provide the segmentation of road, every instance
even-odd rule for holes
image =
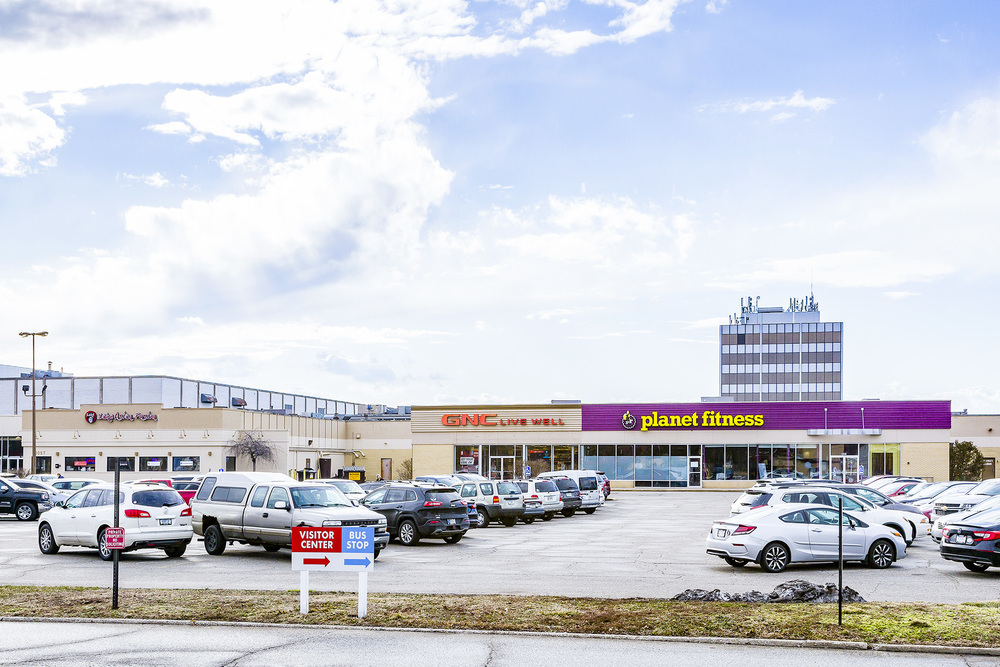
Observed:
[[[996,657],[801,648],[797,647],[720,645],[638,639],[379,630],[276,627],[202,626],[151,623],[147,624],[36,622],[4,622],[0,622],[0,665],[98,665],[102,667],[122,665],[206,667],[213,666],[325,666],[446,665],[450,667],[498,667],[507,665],[554,664],[557,655],[559,665],[599,665],[603,667],[633,667],[637,665],[683,665],[766,664],[770,667],[796,667],[819,664],[828,667],[975,667],[998,664]]]
[[[713,520],[728,516],[728,507],[737,494],[718,492],[619,492],[597,513],[507,528],[498,525],[471,531],[458,545],[446,545],[442,540],[426,540],[411,548],[394,543],[383,552],[369,578],[370,592],[489,594],[497,593],[605,597],[670,597],[689,588],[720,589],[726,592],[769,591],[786,580],[799,578],[818,583],[836,582],[837,572],[832,565],[793,566],[780,575],[767,574],[754,565],[738,570],[705,553],[705,537]],[[140,551],[124,555],[120,571],[121,587],[211,588],[289,590],[298,587],[298,574],[291,571],[289,551],[267,554],[262,548],[232,546],[221,556],[208,556],[200,542],[193,542],[182,559],[168,559],[159,551]],[[854,563],[845,568],[845,582],[869,601],[965,602],[995,600],[999,569],[977,575],[939,557],[937,546],[927,537],[920,537],[909,551],[908,557],[887,570],[872,570]],[[111,586],[111,565],[101,561],[93,550],[66,547],[55,555],[40,555],[36,542],[37,523],[4,519],[0,521],[0,584]],[[356,591],[357,576],[349,573],[318,574],[310,577],[313,590]]]

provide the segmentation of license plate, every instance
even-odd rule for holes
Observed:
[[[724,538],[728,536],[728,530],[720,528],[716,530],[716,536],[719,538]]]
[[[455,524],[455,519],[449,519],[448,518],[447,523],[451,525]]]
[[[164,519],[165,518],[161,518],[160,520],[159,518],[159,524],[162,525],[171,525],[172,523],[172,519],[168,518]]]

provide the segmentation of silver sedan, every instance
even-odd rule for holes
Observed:
[[[835,562],[838,558],[839,519],[837,510],[825,505],[785,505],[777,507],[763,507],[723,520],[714,522],[707,540],[707,553],[722,558],[733,567],[742,567],[751,561],[757,563],[768,572],[782,572],[790,563],[805,562]],[[843,535],[844,561],[862,561],[875,568],[886,568],[906,555],[906,543],[900,532],[880,524],[869,524],[848,512],[844,512]]]

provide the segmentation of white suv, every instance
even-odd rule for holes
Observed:
[[[557,512],[561,512],[564,507],[560,491],[555,482],[549,479],[530,479],[516,482],[523,494],[526,508],[526,514],[528,514],[528,505],[537,503],[540,507],[540,517],[544,521],[550,521]]]
[[[125,528],[124,552],[144,548],[163,549],[168,557],[175,558],[182,556],[193,537],[191,510],[177,491],[160,484],[121,484],[119,495],[119,526]],[[113,554],[105,543],[105,530],[114,525],[114,485],[106,483],[91,484],[78,491],[64,502],[60,502],[43,516],[39,524],[38,541],[40,551],[45,554],[56,554],[62,546],[80,546],[97,548],[102,559],[111,561]]]
[[[763,506],[776,506],[782,504],[815,504],[838,507],[838,498],[843,498],[843,508],[866,522],[882,524],[899,532],[904,538],[908,547],[916,537],[916,529],[903,512],[877,507],[868,501],[832,487],[821,487],[817,485],[790,485],[786,486],[778,484],[763,486],[748,490],[743,496],[749,496],[752,507],[743,507],[742,497],[733,505],[733,515]]]
[[[486,528],[491,521],[497,521],[508,527],[514,526],[520,518],[524,516],[525,509],[523,496],[517,484],[511,481],[484,480],[486,481],[468,482],[461,485],[458,489],[463,501],[475,503],[478,514],[478,528]]]

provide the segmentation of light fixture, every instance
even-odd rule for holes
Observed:
[[[32,434],[31,463],[30,474],[37,474],[36,451],[36,440],[37,436],[36,421],[36,402],[37,394],[36,390],[35,349],[35,341],[36,337],[44,337],[49,334],[46,330],[41,332],[20,332],[19,336],[23,338],[31,337],[32,341],[32,374],[31,378],[32,418]]]

